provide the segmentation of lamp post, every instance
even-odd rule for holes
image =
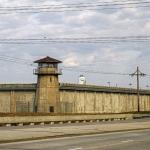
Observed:
[[[129,86],[130,84],[130,88],[133,88],[131,87],[132,85],[130,82]]]
[[[110,82],[108,82],[109,86],[110,88]]]
[[[149,91],[149,86],[148,85],[146,86],[148,89]]]

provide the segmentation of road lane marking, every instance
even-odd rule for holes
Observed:
[[[71,150],[79,150],[83,148],[75,148],[73,149],[68,149]]]
[[[122,133],[124,134],[125,133],[133,133],[137,132],[150,131],[150,129],[144,129],[140,130],[126,131],[115,132],[109,133],[100,133],[92,135],[93,134],[89,135],[83,135],[71,137],[62,137],[56,138],[50,139],[52,138],[48,139],[42,139],[36,140],[26,141],[16,142],[6,143],[8,144],[4,143],[1,143],[0,145],[13,145],[21,143],[26,144],[24,143],[29,143],[27,144],[31,143],[35,143],[45,141],[56,141],[60,139],[62,140],[71,139],[69,138],[74,139],[79,137],[83,138],[81,137],[92,137],[97,136],[95,137],[99,136],[110,135],[114,134],[114,135]]]
[[[86,150],[90,150],[104,147],[107,147],[119,145],[123,145],[123,143],[122,142],[118,143],[119,142],[115,143],[112,143],[100,146],[94,147],[83,148]],[[144,141],[149,141],[150,139],[147,138],[145,139],[133,140],[136,142],[138,142],[141,141],[139,142]],[[129,140],[128,139],[128,141],[129,141]],[[124,142],[124,144],[125,144],[125,143]]]
[[[120,141],[125,143],[126,142],[133,142],[135,140],[127,140],[125,141]]]

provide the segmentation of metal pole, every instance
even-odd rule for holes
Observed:
[[[137,94],[138,108],[138,112],[140,112],[140,100],[139,87],[139,76],[143,76],[143,77],[147,74],[145,74],[140,71],[139,70],[138,66],[137,65],[137,69],[134,73],[130,74],[132,77],[135,76],[137,76]]]
[[[140,106],[139,93],[139,68],[137,66],[137,90],[138,102],[138,112],[140,112]]]

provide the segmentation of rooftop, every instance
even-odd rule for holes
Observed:
[[[57,60],[48,56],[39,60],[34,61],[34,63],[62,63],[62,61]]]

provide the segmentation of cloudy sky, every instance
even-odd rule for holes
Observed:
[[[148,0],[138,1],[140,0],[128,1],[124,0],[120,1],[108,0],[109,1],[103,0],[99,1],[95,0],[67,0],[63,1],[59,0],[50,1],[46,0],[1,0],[0,5],[1,9],[0,14],[0,39],[37,39],[60,38],[82,38],[105,37],[109,37],[150,36],[150,1]],[[4,59],[2,55],[28,60],[31,63],[36,60],[48,56],[49,56],[64,62],[60,66],[107,72],[124,73],[130,74],[134,72],[138,65],[141,72],[150,75],[150,40],[146,42],[120,42],[94,43],[90,42],[80,43],[63,43],[43,44],[45,43],[37,44],[13,44],[0,42],[0,59]],[[135,89],[136,85],[136,77],[131,78],[128,75],[98,74],[77,72],[63,70],[63,75],[59,77],[60,82],[74,83],[78,83],[78,76],[82,74],[86,77],[87,84],[108,86],[109,81],[111,86],[128,87],[130,82]],[[13,63],[8,61],[0,60],[0,83],[35,83],[37,79],[33,72],[34,67],[29,65],[24,65],[17,63]],[[146,89],[146,85],[150,86],[150,78],[148,76],[140,78],[140,87]]]

